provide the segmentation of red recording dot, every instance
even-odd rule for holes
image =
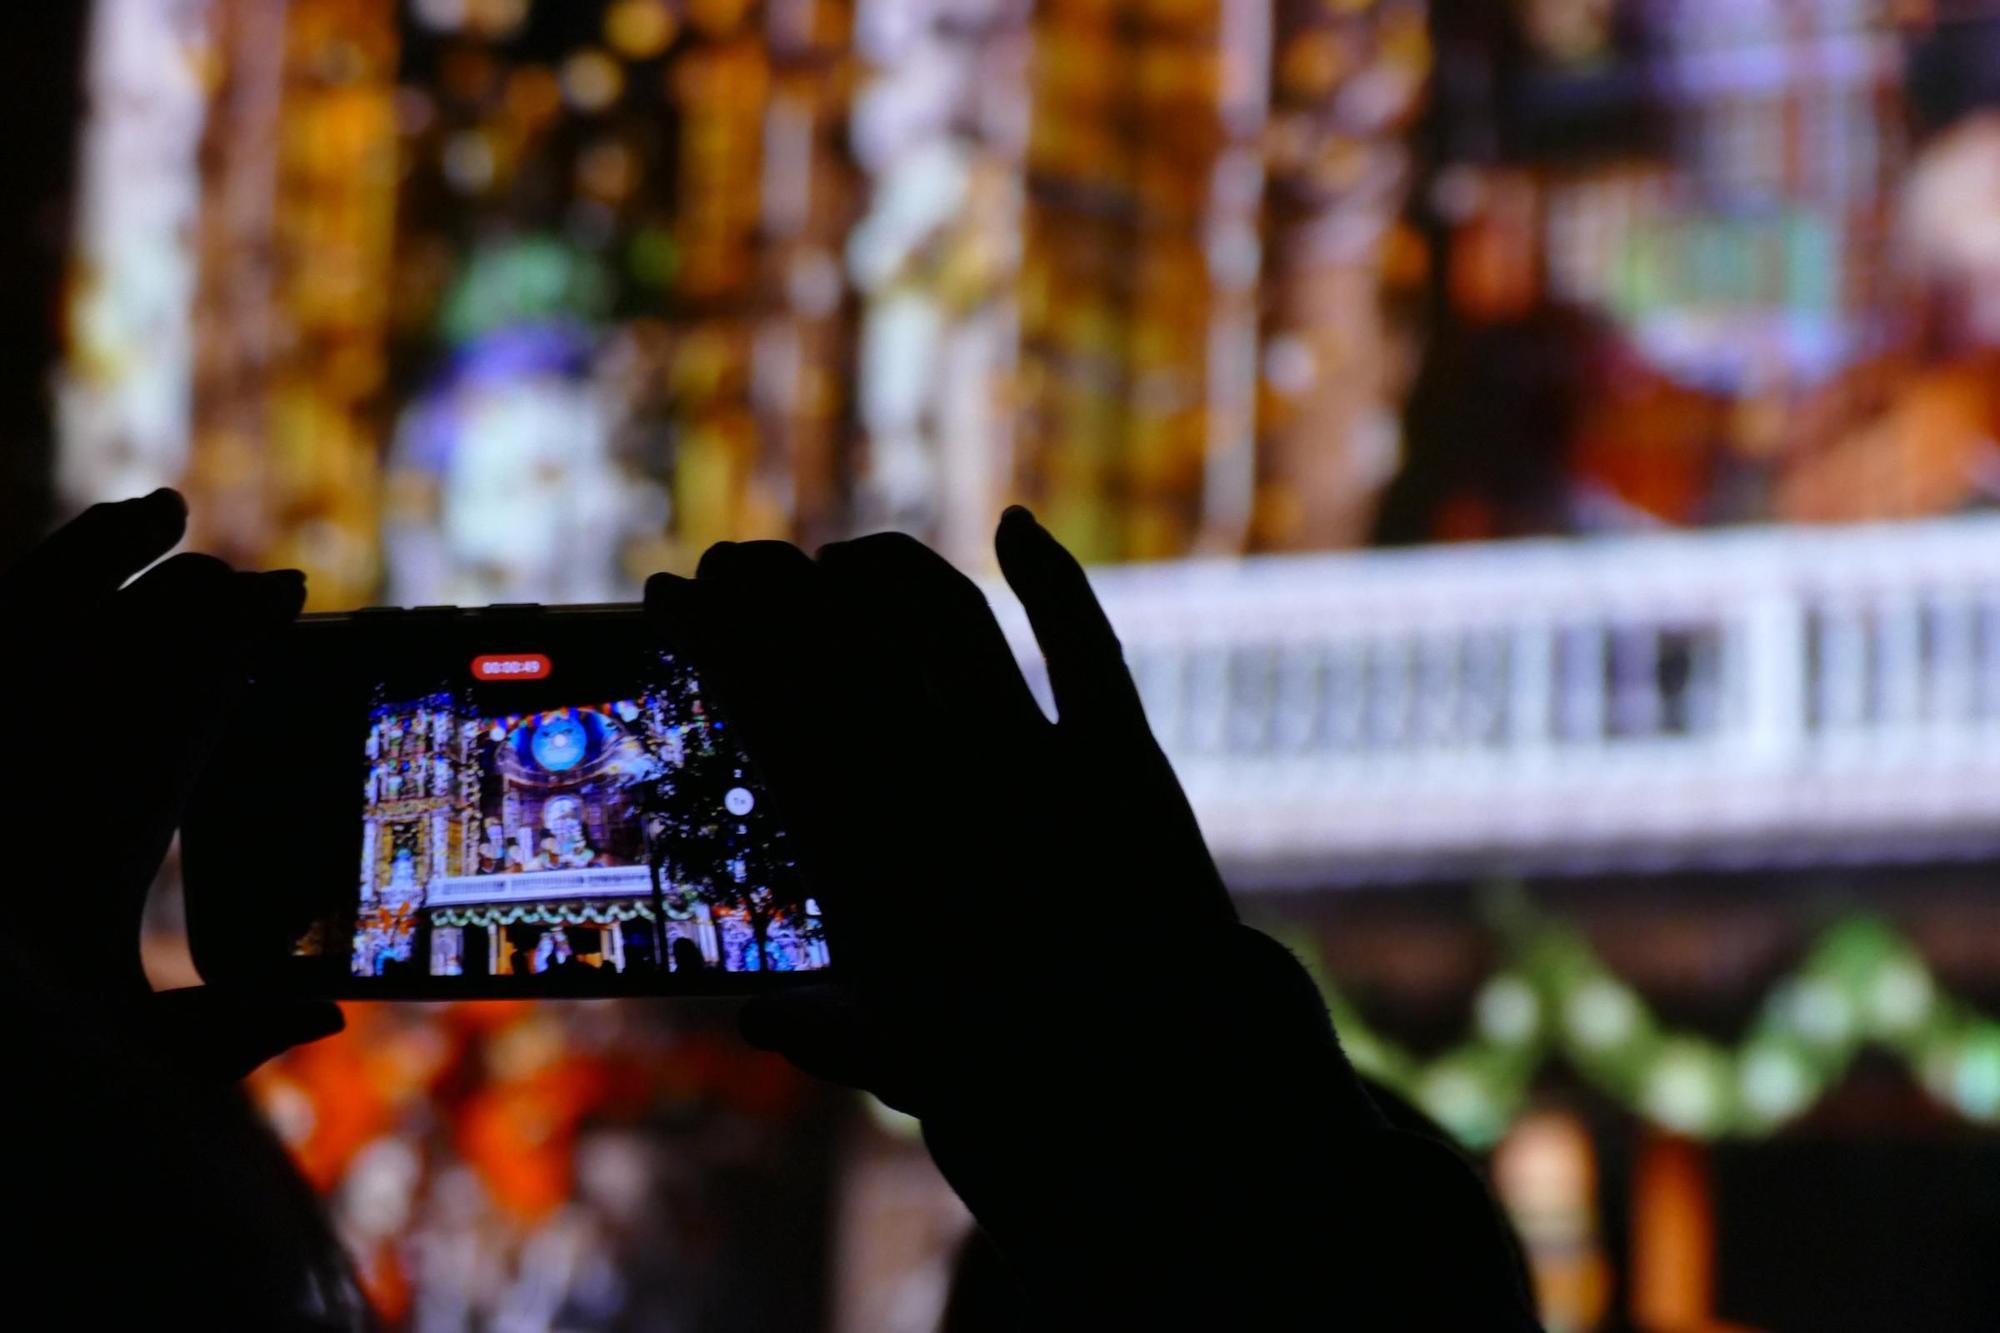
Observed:
[[[551,671],[551,661],[545,654],[484,654],[473,658],[471,669],[475,679],[492,681],[544,679]]]

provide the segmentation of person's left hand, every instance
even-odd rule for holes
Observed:
[[[19,1003],[47,1008],[38,1018],[79,1019],[195,1074],[235,1078],[287,1048],[338,1031],[343,1021],[336,1005],[233,995],[207,986],[154,993],[140,959],[141,914],[191,787],[263,644],[294,619],[304,602],[304,577],[296,571],[237,572],[212,557],[184,554],[160,560],[185,534],[186,506],[180,495],[164,488],[140,499],[93,506],[0,577],[0,615],[9,629],[0,662],[0,691],[11,707],[10,739],[0,781],[12,837],[0,874],[12,902],[0,921],[0,962]]]

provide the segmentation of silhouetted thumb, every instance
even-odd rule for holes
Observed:
[[[852,989],[838,985],[816,985],[789,988],[756,996],[742,1009],[738,1023],[743,1037],[752,1046],[780,1054],[804,1073],[839,1085],[868,1091],[890,1106],[911,1114],[918,1113],[896,1072],[897,1062],[882,1022]]]
[[[288,1050],[341,1031],[346,1020],[338,1006],[329,1001],[241,994],[213,987],[203,986],[160,991],[149,997],[149,1020],[162,1054],[191,1075],[229,1081],[241,1079],[268,1060]]]

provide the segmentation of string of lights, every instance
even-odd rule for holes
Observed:
[[[1537,1075],[1558,1060],[1629,1113],[1662,1129],[1703,1140],[1770,1135],[1802,1117],[1830,1093],[1865,1050],[1878,1050],[1899,1059],[1937,1100],[1971,1122],[2000,1124],[2000,1022],[1943,991],[1920,952],[1893,925],[1876,916],[1859,914],[1835,920],[1820,933],[1797,968],[1770,987],[1742,1041],[1733,1046],[1664,1023],[1637,989],[1607,967],[1576,928],[1513,906],[1497,922],[1503,963],[1475,995],[1472,1033],[1440,1054],[1422,1058],[1381,1033],[1329,979],[1311,940],[1295,934],[1287,939],[1318,979],[1348,1055],[1357,1068],[1411,1098],[1469,1148],[1490,1148],[1527,1109]]]

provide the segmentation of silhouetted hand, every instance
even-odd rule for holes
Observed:
[[[1135,1328],[1160,1320],[1363,1327],[1387,1310],[1430,1311],[1466,1327],[1524,1327],[1501,1236],[1475,1179],[1443,1149],[1387,1128],[1343,1056],[1309,977],[1279,945],[1239,924],[1173,773],[1152,737],[1114,635],[1076,562],[1024,509],[1004,516],[996,540],[1002,571],[1026,608],[1048,666],[1059,719],[1040,713],[978,588],[913,539],[889,534],[830,546],[815,561],[785,544],[718,545],[692,581],[656,576],[647,599],[664,632],[692,658],[744,737],[800,847],[809,884],[824,898],[837,985],[770,994],[745,1009],[744,1033],[819,1075],[869,1090],[921,1119],[933,1158],[1019,1273],[1043,1327],[1115,1319]],[[1464,1304],[1408,1296],[1416,1283],[1457,1285]],[[1438,1236],[1473,1238],[1439,1254]]]
[[[235,1079],[283,1049],[339,1030],[341,1015],[333,1004],[252,999],[201,987],[155,994],[146,980],[139,953],[141,912],[201,765],[262,644],[294,619],[304,602],[304,578],[299,572],[239,573],[210,557],[182,554],[157,563],[183,536],[187,509],[178,494],[162,489],[144,498],[89,508],[0,578],[0,614],[8,629],[0,681],[13,716],[4,790],[14,837],[4,874],[16,907],[0,917],[0,954],[18,1002],[41,1007],[49,1018],[93,1028],[189,1072]]]

